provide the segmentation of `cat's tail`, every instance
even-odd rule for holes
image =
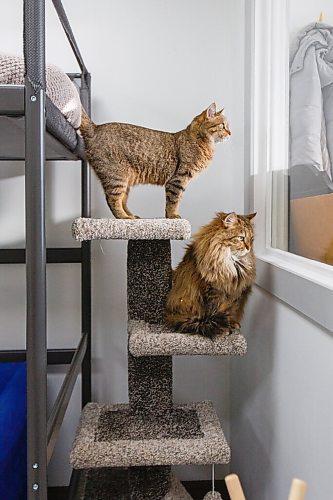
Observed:
[[[170,326],[171,326],[177,331],[183,333],[198,334],[202,335],[206,337],[213,338],[216,334],[221,333],[222,330],[226,330],[230,329],[230,325],[228,317],[225,313],[217,313],[213,314],[200,317],[191,317],[178,319],[174,318],[173,320],[169,321]]]
[[[88,138],[94,137],[94,136],[96,132],[96,125],[91,119],[86,112],[82,106],[81,111],[81,119],[80,130],[84,138],[85,137],[90,137]]]

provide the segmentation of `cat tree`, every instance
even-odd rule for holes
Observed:
[[[108,405],[90,403],[84,408],[71,455],[73,467],[82,471],[77,497],[81,500],[130,500],[191,500],[190,496],[171,472],[171,465],[190,464],[227,464],[230,459],[230,451],[212,403],[207,401],[197,403],[174,405],[172,395],[172,355],[243,355],[246,351],[246,342],[243,336],[236,334],[218,337],[212,340],[196,335],[189,335],[172,332],[163,325],[165,299],[171,285],[171,251],[170,240],[188,239],[190,235],[190,224],[184,219],[147,219],[135,220],[89,219],[80,218],[73,222],[73,235],[77,240],[114,239],[128,239],[127,278],[128,318],[128,379],[129,403]]]

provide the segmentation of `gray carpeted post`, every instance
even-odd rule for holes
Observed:
[[[169,490],[171,481],[171,467],[155,466],[149,467],[131,467],[129,470],[129,484],[128,484],[130,495],[130,500],[143,500],[154,499],[158,500],[163,499]]]
[[[162,323],[164,316],[165,300],[171,285],[171,249],[169,240],[129,240],[128,245],[127,276],[128,313],[128,320],[142,320],[152,323]],[[162,414],[172,408],[172,356],[134,358],[128,350],[128,376],[129,398],[131,412],[139,413],[143,416]],[[162,499],[169,490],[171,473],[171,466],[163,467],[148,467],[131,468],[129,485],[130,489],[131,500],[144,500],[148,498]]]
[[[164,321],[165,302],[167,294],[171,286],[172,273],[171,264],[171,249],[170,240],[129,240],[128,245],[127,272],[128,317],[129,319],[146,321],[150,323],[160,323]]]
[[[142,320],[152,323],[163,323],[166,296],[171,285],[171,252],[169,240],[129,240],[128,247],[127,278],[128,310],[128,320]],[[172,407],[172,356],[134,358],[128,351],[129,402],[132,410],[142,413],[161,413]]]

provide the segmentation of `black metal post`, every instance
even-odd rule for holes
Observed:
[[[27,322],[26,326],[27,358],[27,469],[28,473],[27,492],[27,500],[47,500],[47,371],[46,318],[46,254],[45,231],[45,69],[45,0],[24,0],[24,45],[25,68],[25,173],[26,213],[26,260]]]
[[[75,349],[48,349],[47,352],[47,365],[66,365],[71,364],[73,357],[75,353]],[[26,361],[27,354],[25,350],[0,350],[0,363],[11,362],[19,362]]]
[[[81,248],[47,248],[46,253],[47,263],[81,263],[82,258],[81,255]],[[25,249],[0,249],[0,264],[23,264],[26,262],[25,257]]]
[[[91,241],[81,243],[82,253],[81,276],[81,312],[82,334],[87,334],[87,347],[85,356],[82,365],[82,408],[86,404],[91,401],[92,396],[91,381],[91,372],[92,368],[91,363]],[[87,161],[81,161],[81,211],[82,217],[91,217],[91,199],[90,195],[91,187],[91,180],[90,169]],[[91,98],[90,75],[89,73],[81,77],[81,101],[86,111],[90,116],[91,106]]]

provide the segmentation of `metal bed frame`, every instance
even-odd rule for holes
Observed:
[[[26,215],[26,249],[4,249],[0,251],[0,263],[7,264],[26,263],[26,294],[27,298],[26,327],[26,350],[0,351],[0,361],[27,361],[27,500],[46,500],[48,496],[47,489],[47,469],[74,386],[77,377],[81,368],[82,378],[82,406],[91,400],[91,259],[90,242],[83,242],[80,248],[46,248],[45,229],[45,87],[45,0],[24,0],[24,46],[25,68],[25,193]],[[81,263],[81,339],[76,349],[47,349],[46,286],[46,263]],[[84,63],[66,15],[60,0],[52,0],[57,13],[82,72],[69,75],[72,79],[81,79],[80,93],[81,102],[90,115],[90,75]],[[47,366],[70,364],[69,368],[51,413],[47,417]],[[81,213],[83,217],[90,217],[90,172],[86,160],[81,160]],[[72,152],[67,159],[73,159]]]

